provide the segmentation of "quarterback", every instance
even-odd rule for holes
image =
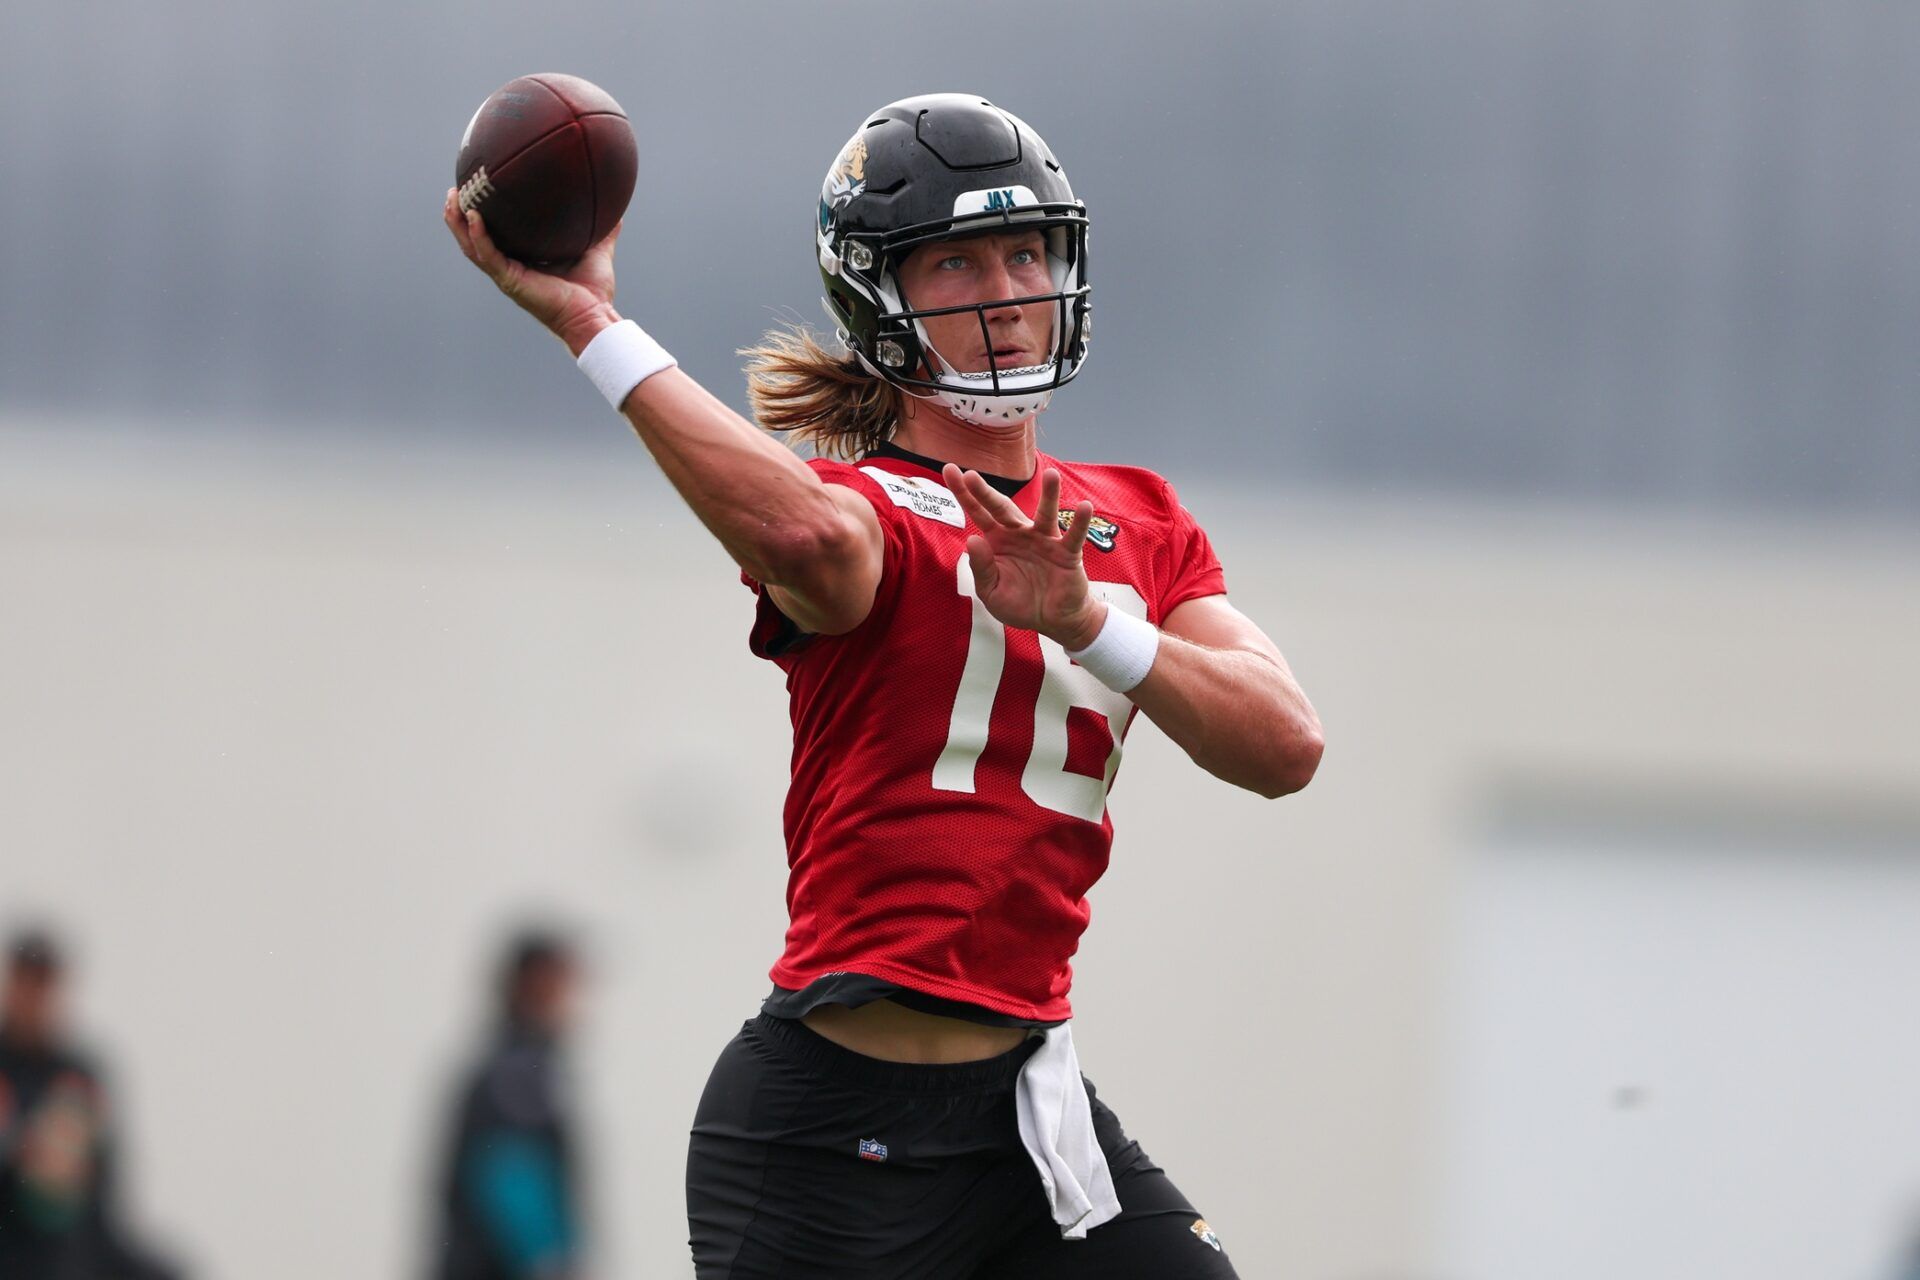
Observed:
[[[1305,787],[1321,759],[1321,725],[1274,642],[1231,605],[1210,540],[1164,479],[1140,468],[1067,462],[1040,451],[1036,417],[1083,366],[1089,344],[1088,215],[1047,144],[1026,123],[976,96],[941,94],[901,100],[866,116],[827,172],[813,236],[837,345],[785,328],[745,354],[757,425],[743,420],[679,369],[657,341],[613,310],[615,233],[560,275],[506,259],[450,191],[443,216],[465,256],[565,343],[736,563],[756,602],[749,647],[785,672],[795,742],[785,811],[790,926],[762,1009],[723,1050],[695,1115],[686,1174],[691,1244],[699,1277],[1233,1277],[1221,1240],[1081,1076],[1071,1034],[1070,964],[1113,840],[1106,802],[1134,711],[1144,712],[1210,774],[1271,798]],[[770,432],[806,440],[815,456],[805,461]]]

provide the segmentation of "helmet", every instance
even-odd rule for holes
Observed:
[[[828,311],[847,346],[870,372],[915,395],[940,400],[958,419],[984,425],[1019,421],[1044,408],[1055,389],[1076,377],[1085,358],[1090,324],[1086,211],[1045,142],[1023,121],[978,96],[938,94],[904,99],[873,112],[841,150],[823,184],[815,237]],[[1045,236],[1052,294],[917,311],[901,291],[897,268],[918,245],[1011,228],[1038,228]],[[985,332],[987,313],[1010,301],[1056,307],[1052,350],[1040,365],[1004,368],[959,372],[932,346],[921,320],[926,316],[973,312]]]

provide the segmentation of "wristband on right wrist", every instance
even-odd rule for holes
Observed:
[[[649,377],[677,364],[673,357],[635,322],[629,319],[610,325],[594,337],[581,352],[576,363],[617,412],[633,389]]]
[[[1084,649],[1068,652],[1068,656],[1108,688],[1120,693],[1128,693],[1148,675],[1157,655],[1161,632],[1151,622],[1127,613],[1109,603],[1106,618],[1099,633]]]

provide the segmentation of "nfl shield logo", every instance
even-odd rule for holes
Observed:
[[[858,1152],[861,1158],[877,1162],[884,1162],[888,1157],[888,1149],[886,1145],[871,1139],[864,1139],[859,1141]]]

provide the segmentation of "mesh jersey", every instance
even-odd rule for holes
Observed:
[[[1052,1021],[1069,1018],[1070,961],[1091,914],[1084,895],[1106,868],[1113,834],[1105,803],[1134,707],[1128,699],[1103,687],[1037,632],[1003,627],[973,597],[965,515],[933,467],[886,453],[853,465],[816,458],[809,463],[823,480],[852,487],[872,503],[884,534],[883,576],[868,618],[842,636],[799,636],[762,589],[751,643],[786,672],[794,734],[792,780],[783,815],[790,867],[786,948],[770,975],[778,986],[795,990],[831,973],[864,973],[918,992],[1025,1019]],[[1112,606],[1159,623],[1181,602],[1225,591],[1221,567],[1206,536],[1163,479],[1141,468],[1064,463],[1042,456],[1038,466],[1061,471],[1063,510],[1091,498],[1097,515],[1084,557],[1092,588]],[[1040,486],[1028,482],[1013,499],[1031,517]]]

